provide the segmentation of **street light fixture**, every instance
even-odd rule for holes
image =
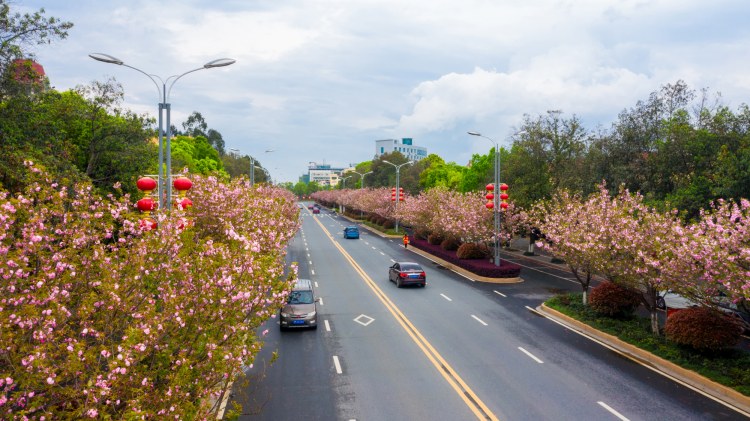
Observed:
[[[264,169],[261,167],[256,165],[255,158],[251,155],[249,155],[250,163],[250,168],[249,175],[251,187],[254,186],[255,182],[255,168],[257,168]],[[238,154],[239,150],[235,148],[230,148],[229,150]],[[267,153],[274,152],[274,150],[272,149],[268,149],[263,152]],[[268,179],[268,177],[265,178]]]
[[[493,191],[495,192],[493,205],[494,219],[494,232],[493,232],[495,241],[494,254],[494,263],[496,266],[500,266],[500,239],[501,225],[500,214],[501,210],[500,203],[500,156],[499,143],[493,139],[475,131],[467,131],[469,135],[481,137],[490,141],[494,146],[495,150]],[[521,131],[514,134],[515,135],[523,133],[525,131]]]
[[[361,184],[360,188],[364,188],[364,176],[365,176],[374,172],[372,171],[370,171],[365,173],[361,173],[352,170],[351,172],[352,172],[359,175],[361,180]]]
[[[354,176],[349,176],[342,178],[342,190],[345,189],[345,184],[346,180],[353,177]],[[342,215],[345,215],[345,206],[342,202],[341,208],[343,209],[341,211]]]
[[[198,68],[190,70],[181,74],[170,76],[165,80],[156,75],[147,73],[142,70],[124,63],[122,60],[107,54],[99,53],[93,53],[88,56],[100,62],[124,66],[140,72],[149,78],[156,86],[159,96],[159,114],[158,119],[159,129],[158,133],[159,143],[158,195],[159,199],[159,209],[171,209],[171,203],[172,182],[171,163],[171,105],[169,101],[172,87],[179,79],[188,74],[200,70],[227,66],[237,62],[233,59],[225,58],[213,60]],[[163,141],[164,127],[163,112],[166,108],[166,142]],[[166,170],[166,178],[162,175]],[[163,161],[166,154],[166,162]],[[157,83],[157,78],[161,85]]]
[[[396,211],[400,200],[399,194],[400,190],[399,191],[400,185],[400,168],[406,165],[414,163],[414,161],[409,161],[405,163],[398,165],[392,163],[386,160],[382,160],[382,162],[392,165],[396,168],[396,192],[397,196],[396,205]],[[396,232],[398,232],[399,222],[398,218],[396,218],[395,227]]]

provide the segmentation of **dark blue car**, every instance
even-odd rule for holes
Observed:
[[[359,239],[360,235],[359,230],[357,226],[349,226],[344,229],[344,238],[347,239]]]

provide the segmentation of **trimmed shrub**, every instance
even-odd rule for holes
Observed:
[[[630,317],[640,304],[640,295],[638,292],[631,290],[609,281],[605,281],[590,290],[589,304],[593,310],[599,314],[611,317]]]
[[[434,245],[440,245],[444,239],[445,238],[441,235],[437,234],[430,234],[427,239],[428,243]]]
[[[441,247],[445,250],[452,251],[456,251],[462,243],[457,239],[455,238],[446,238],[440,243]]]
[[[474,260],[459,259],[456,252],[443,250],[439,245],[433,245],[426,241],[414,238],[409,245],[423,250],[449,263],[462,268],[480,276],[495,278],[515,278],[520,276],[521,266],[504,260],[500,260],[500,266],[496,266],[490,259],[472,259]],[[489,255],[489,250],[486,246],[480,245],[479,247],[487,250]]]
[[[677,311],[667,318],[664,331],[667,339],[680,345],[688,346],[700,351],[716,351],[736,345],[739,341],[742,331],[742,327],[737,320],[731,318],[720,311],[709,307],[696,307]]]
[[[456,254],[459,259],[484,259],[489,257],[491,253],[489,247],[483,244],[473,243],[464,243],[458,247]]]
[[[390,220],[385,220],[381,225],[386,229],[391,229],[395,227],[395,225],[394,221]]]

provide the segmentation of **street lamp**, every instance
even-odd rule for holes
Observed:
[[[468,131],[467,134],[474,136],[482,137],[490,141],[494,145],[495,151],[493,191],[494,191],[494,201],[493,205],[494,217],[494,235],[495,239],[494,256],[494,263],[496,266],[500,266],[500,238],[501,225],[500,214],[501,210],[500,203],[500,188],[499,184],[500,176],[500,156],[499,143],[490,137],[485,136],[478,132],[472,131]],[[525,131],[521,131],[514,134],[515,135],[523,133]]]
[[[396,203],[396,211],[400,200],[399,191],[400,193],[400,168],[407,165],[414,163],[414,161],[409,161],[405,163],[398,165],[392,163],[386,160],[382,160],[382,162],[392,165],[396,168],[396,192],[397,196]],[[398,232],[399,223],[398,218],[396,218],[395,227],[396,232]]]
[[[170,76],[165,80],[156,75],[147,73],[142,70],[124,63],[123,61],[107,54],[99,53],[88,54],[92,59],[106,63],[119,65],[127,67],[137,71],[148,77],[155,85],[159,94],[159,114],[158,118],[159,130],[159,157],[158,182],[159,209],[171,209],[171,203],[172,182],[171,165],[171,105],[169,101],[171,90],[174,85],[179,79],[188,74],[200,70],[227,66],[235,63],[235,59],[224,58],[211,61],[198,68],[176,75]],[[166,108],[166,143],[163,142],[164,125],[162,115]],[[164,162],[165,150],[166,152],[166,163]],[[163,177],[163,171],[166,171],[166,177]],[[161,86],[157,83],[156,79],[161,82]],[[164,193],[163,189],[167,191],[165,196]]]
[[[345,189],[345,184],[346,180],[353,177],[354,176],[349,176],[342,178],[342,189]],[[342,212],[342,215],[345,215],[345,206],[342,202],[341,208],[342,208],[341,214]]]
[[[254,157],[251,155],[249,155],[250,162],[250,166],[249,175],[251,187],[254,186],[255,182],[255,168],[257,168],[264,169],[261,167],[256,165]],[[238,154],[239,150],[235,148],[230,148],[229,150]],[[269,150],[265,150],[265,153],[275,152],[274,151],[273,149],[267,149]],[[268,179],[268,177],[265,178]]]
[[[361,180],[361,184],[360,188],[363,188],[364,186],[364,176],[370,174],[374,172],[372,171],[370,171],[365,173],[361,173],[352,170],[351,172],[352,172],[359,175]]]
[[[254,158],[251,154],[250,158],[251,162],[251,166],[250,179],[251,187],[254,186],[255,180],[255,167],[256,169],[255,160]],[[270,153],[275,151],[272,149],[268,149],[264,151],[266,152],[264,153]]]

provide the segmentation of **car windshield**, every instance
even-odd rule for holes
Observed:
[[[288,300],[288,304],[313,304],[313,296],[311,291],[292,291],[290,295]]]
[[[407,263],[402,263],[401,266],[401,270],[404,271],[422,271],[422,267],[417,264]]]

